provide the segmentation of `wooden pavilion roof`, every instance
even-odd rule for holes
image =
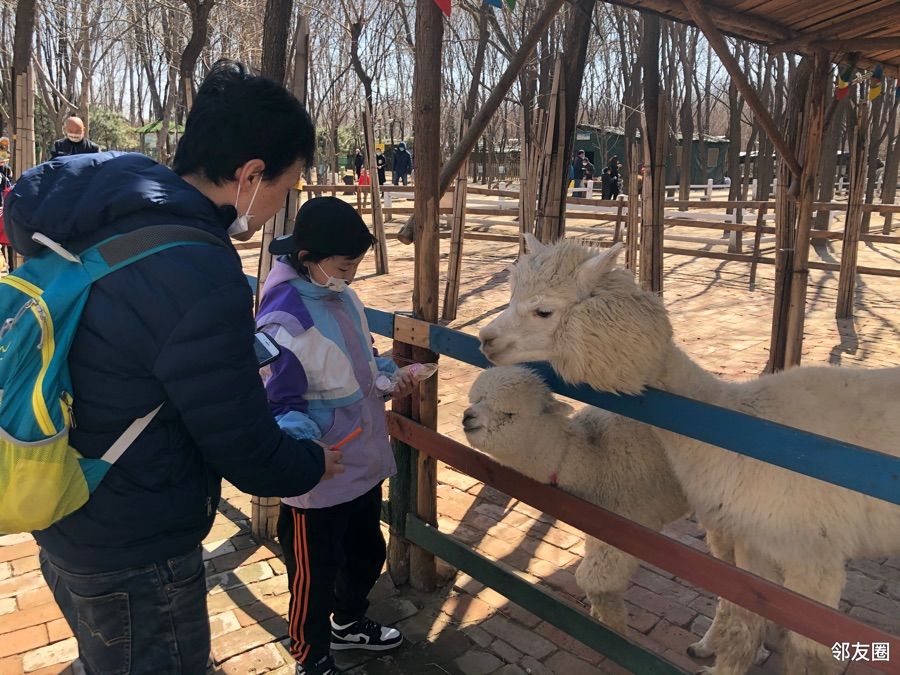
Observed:
[[[717,0],[701,4],[719,29],[724,33],[764,44],[775,50],[808,53],[822,47],[830,52],[835,62],[845,61],[850,53],[860,52],[859,66],[866,68],[880,62],[888,75],[900,75],[900,0]],[[686,7],[680,0],[607,0],[614,4],[656,13],[668,19],[694,24]]]

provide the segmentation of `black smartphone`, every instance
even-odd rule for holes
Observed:
[[[274,340],[262,331],[257,331],[254,336],[254,348],[259,368],[261,368],[277,359],[281,352],[280,348]]]

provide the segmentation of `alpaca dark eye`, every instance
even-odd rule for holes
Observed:
[[[537,309],[539,310],[535,310],[535,314],[539,317],[542,318],[546,318],[550,317],[553,313],[552,310],[545,310]]]
[[[507,412],[503,412],[505,413],[501,413],[508,419],[511,418],[515,416],[515,413]]]

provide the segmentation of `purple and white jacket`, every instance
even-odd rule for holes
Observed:
[[[345,472],[319,484],[305,495],[282,499],[287,504],[301,508],[322,508],[354,500],[397,471],[385,421],[385,402],[373,384],[379,372],[390,374],[398,369],[390,359],[375,356],[362,302],[349,287],[341,293],[317,286],[298,274],[292,266],[280,260],[275,264],[265,283],[257,316],[257,328],[264,331],[281,346],[283,352],[276,360],[261,370],[271,409],[281,429],[297,438],[316,439],[327,445],[336,444],[360,426],[362,433],[342,447]]]

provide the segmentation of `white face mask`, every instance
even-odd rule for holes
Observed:
[[[252,217],[250,210],[253,204],[259,188],[262,182],[262,179],[260,175],[246,212],[243,216],[238,216],[229,227],[226,232],[230,236],[234,236],[242,234],[249,230],[249,218]],[[240,182],[239,180],[237,194],[235,200],[235,208],[237,211],[240,192]]]
[[[321,283],[314,281],[310,274],[310,281],[315,285],[336,292],[342,292],[348,287],[348,281],[345,279],[333,277],[327,274],[323,268],[317,263],[315,263],[326,279],[325,283]]]
[[[85,134],[71,133],[67,133],[66,135],[69,140],[74,143],[77,143],[83,140]]]

